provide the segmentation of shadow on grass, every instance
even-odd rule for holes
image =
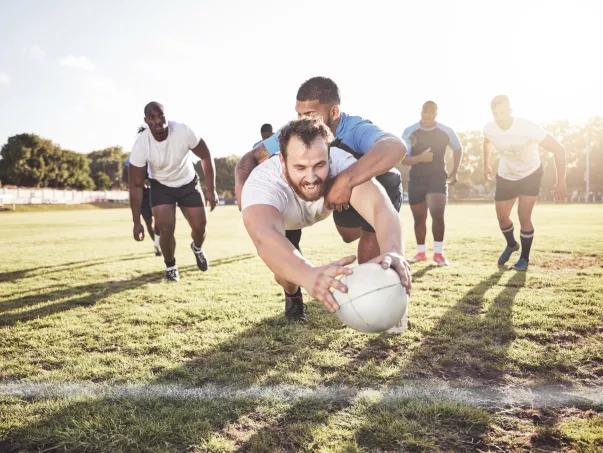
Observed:
[[[111,256],[88,260],[76,261],[47,266],[41,266],[13,271],[0,273],[0,283],[5,282],[13,282],[20,279],[40,274],[45,275],[58,272],[71,271],[88,267],[99,265],[136,260],[147,258],[152,255],[149,253],[138,253],[134,254],[126,254],[118,256]]]
[[[369,402],[322,400],[301,400],[273,405],[260,401],[198,401],[101,399],[96,401],[64,401],[60,407],[42,409],[26,426],[12,431],[6,445],[16,451],[21,448],[109,451],[182,451],[192,448],[207,450],[235,449],[243,451],[310,451],[323,447],[377,450],[403,450],[426,451],[445,449],[464,451],[483,449],[490,416],[487,410],[451,402],[409,400]],[[485,293],[499,282],[503,272],[496,272],[472,288],[444,314],[423,340],[399,375],[378,381],[388,385],[399,385],[406,375],[454,378],[468,373],[495,383],[503,377],[506,351],[514,335],[511,317],[511,309],[515,296],[525,283],[525,274],[515,274],[483,314],[482,306]],[[316,349],[327,350],[340,333],[334,318],[321,318],[307,326],[286,324],[279,313],[273,317],[264,319],[205,353],[195,355],[176,369],[168,370],[158,376],[156,383],[173,383],[188,386],[210,383],[245,387],[256,384],[267,385],[287,382],[285,377],[304,372],[305,367],[322,367],[315,357]],[[362,372],[372,362],[386,359],[399,353],[399,340],[385,337],[368,337],[345,366],[324,369],[325,385],[350,382],[350,374]]]

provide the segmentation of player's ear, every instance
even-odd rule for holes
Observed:
[[[330,113],[330,117],[335,120],[335,119],[339,118],[340,114],[340,112],[339,105],[336,104],[331,107]]]

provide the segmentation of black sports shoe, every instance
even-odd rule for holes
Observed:
[[[515,245],[510,247],[511,246],[506,246],[506,247],[503,251],[498,259],[498,265],[501,266],[505,265],[510,258],[513,252],[518,251],[520,247],[518,243],[515,243]]]
[[[178,282],[179,280],[179,273],[177,267],[174,266],[165,270],[165,279],[169,282]]]
[[[294,295],[289,295],[285,293],[285,317],[288,321],[293,322],[300,322],[304,323],[308,321],[305,315],[305,305],[303,302],[303,297],[300,291]]]
[[[202,271],[204,272],[208,270],[208,261],[202,250],[203,249],[197,249],[194,244],[194,242],[191,242],[191,249],[193,252],[195,256],[198,268]]]

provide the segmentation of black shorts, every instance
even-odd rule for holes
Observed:
[[[424,175],[412,177],[409,180],[408,188],[409,204],[412,205],[424,202],[427,194],[434,193],[440,193],[446,195],[448,194],[447,179],[447,173],[440,173],[438,174]]]
[[[170,187],[162,184],[156,180],[150,178],[151,188],[151,203],[152,207],[169,204],[169,205],[173,205],[177,204],[180,207],[204,207],[203,197],[198,187],[196,176],[191,182],[179,187]]]
[[[401,177],[399,173],[390,171],[390,172],[377,176],[376,179],[385,189],[389,198],[397,212],[399,212],[402,204],[402,192]],[[362,218],[358,212],[350,205],[349,209],[340,212],[336,211],[332,215],[337,226],[352,228],[356,228],[361,227],[363,231],[374,232],[372,226]]]
[[[520,196],[538,196],[543,173],[543,169],[541,165],[536,171],[522,179],[518,180],[508,180],[497,175],[496,180],[495,201],[505,201],[514,199]]]
[[[141,214],[144,220],[148,223],[152,222],[151,195],[150,197],[151,189],[147,187],[144,187],[143,192],[143,196],[141,206]]]

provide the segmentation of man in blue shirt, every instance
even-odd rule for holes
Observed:
[[[408,189],[409,193],[409,202],[414,218],[414,227],[417,245],[417,253],[412,261],[427,261],[425,244],[427,211],[429,210],[432,220],[432,232],[434,240],[434,250],[433,261],[441,267],[449,264],[443,253],[443,244],[445,228],[444,215],[447,197],[447,186],[456,183],[458,170],[463,154],[462,147],[456,133],[450,128],[435,121],[437,114],[437,104],[432,101],[428,101],[423,104],[420,121],[404,130],[403,137],[409,151],[407,156],[403,159],[403,164],[411,166]],[[448,176],[446,169],[445,154],[447,147],[453,148],[454,156],[453,169]]]
[[[333,217],[338,231],[345,242],[351,242],[358,239],[358,261],[362,263],[379,256],[380,252],[374,230],[349,204],[352,189],[375,176],[381,184],[398,212],[402,202],[401,179],[399,172],[393,166],[405,156],[406,149],[402,141],[393,135],[385,132],[367,120],[357,116],[350,116],[340,111],[340,99],[338,87],[331,79],[324,77],[314,77],[301,84],[296,99],[296,109],[298,117],[309,116],[319,116],[331,130],[336,137],[332,145],[345,150],[354,155],[359,160],[337,176],[325,197],[327,205],[335,209]],[[235,173],[235,192],[240,206],[240,197],[243,185],[251,172],[259,163],[280,152],[278,132],[243,156],[237,165]],[[285,316],[291,320],[299,320],[304,318],[301,291],[295,294],[285,294]],[[289,230],[285,234],[298,250],[301,230]]]

